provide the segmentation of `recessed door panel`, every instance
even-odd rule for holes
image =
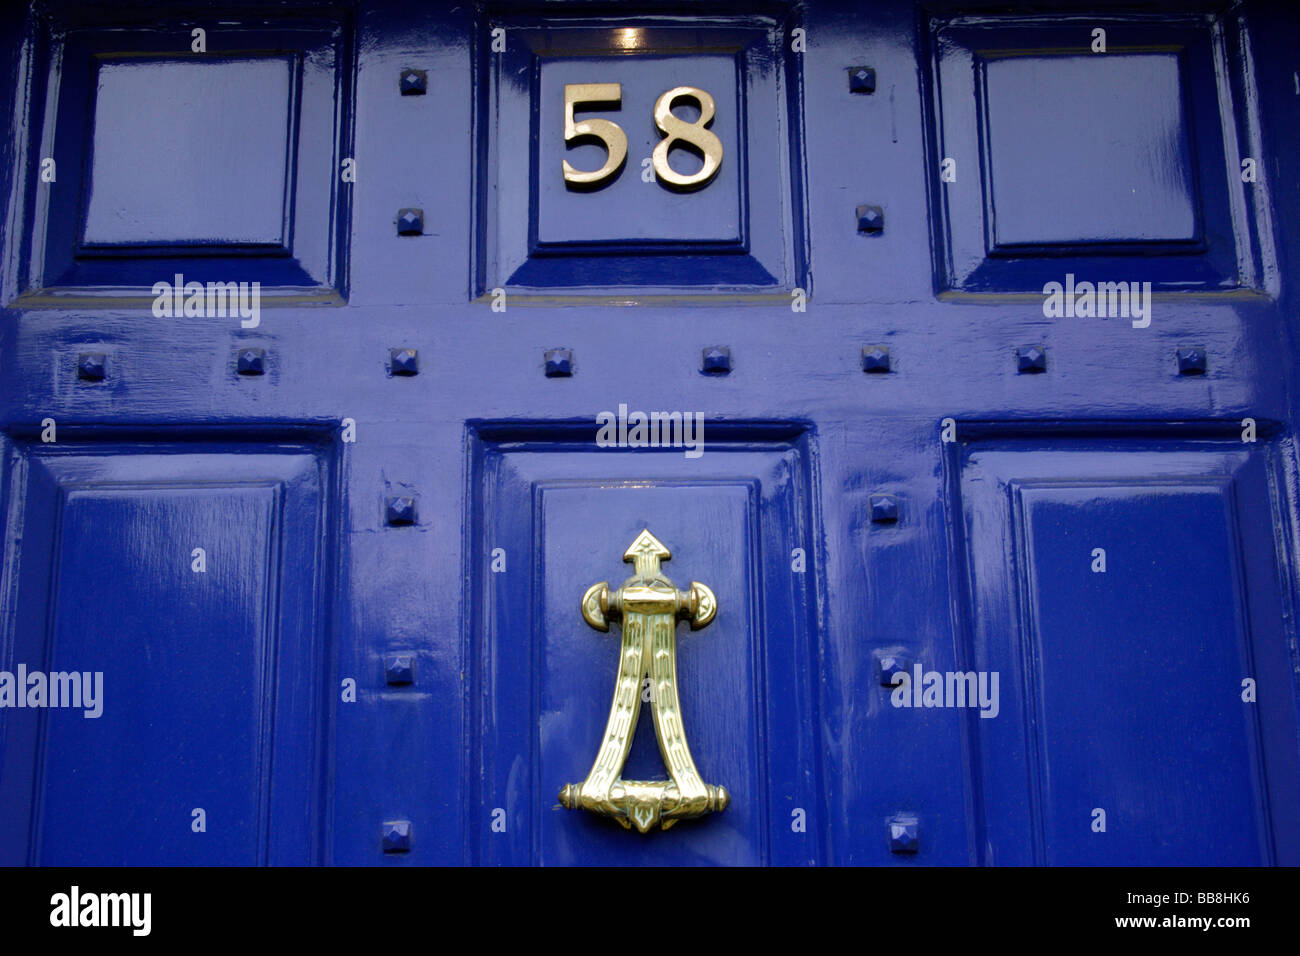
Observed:
[[[670,864],[796,862],[816,859],[820,851],[813,825],[791,828],[793,810],[804,821],[819,815],[813,779],[799,761],[812,758],[805,685],[812,667],[806,626],[812,575],[791,572],[790,548],[807,533],[803,441],[756,449],[709,450],[697,461],[676,452],[647,455],[584,452],[557,446],[524,452],[484,446],[485,485],[478,579],[484,615],[475,629],[482,742],[475,757],[484,789],[466,814],[483,862]],[[557,795],[565,785],[585,780],[601,746],[619,671],[622,622],[601,633],[585,623],[580,609],[586,588],[604,580],[614,589],[634,572],[622,555],[645,528],[673,553],[661,568],[679,590],[701,581],[717,595],[717,617],[697,632],[683,620],[676,626],[677,692],[686,740],[703,781],[726,788],[732,799],[726,809],[642,834],[596,814],[562,807]],[[622,780],[663,780],[669,776],[653,731],[651,686],[640,685],[641,712]]]
[[[28,460],[28,509],[17,554],[17,621],[6,671],[22,670],[48,688],[45,709],[7,709],[2,796],[11,819],[31,819],[31,842],[24,848],[25,827],[14,828],[4,846],[6,859],[60,865],[245,864],[312,861],[318,823],[321,654],[315,633],[321,509],[319,463],[312,453],[247,454],[211,449],[163,454],[130,449],[35,451]],[[80,704],[62,689],[81,685]]]
[[[971,658],[980,670],[1000,673],[1002,703],[996,717],[970,721],[983,764],[981,805],[985,808],[990,862],[1084,865],[1257,865],[1274,859],[1275,837],[1267,769],[1288,774],[1295,756],[1261,732],[1260,693],[1292,698],[1273,643],[1284,620],[1266,544],[1272,534],[1265,468],[1247,452],[1134,446],[1130,450],[988,449],[969,452],[961,475],[975,600]],[[1005,563],[983,559],[1005,548]]]

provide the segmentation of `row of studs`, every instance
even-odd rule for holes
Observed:
[[[77,360],[77,374],[80,381],[103,382],[107,373],[107,357],[105,353],[80,353]],[[1207,367],[1205,349],[1195,346],[1174,349],[1179,375],[1203,375]],[[251,376],[264,375],[266,368],[266,353],[264,349],[248,347],[236,350],[235,358],[237,374]],[[713,375],[727,375],[732,369],[730,348],[723,346],[714,346],[702,350],[701,372]],[[570,377],[573,373],[573,352],[569,349],[551,349],[544,352],[544,368],[546,377]],[[1023,374],[1043,373],[1047,370],[1046,351],[1042,346],[1030,346],[1017,349],[1017,371]],[[394,376],[413,376],[419,373],[418,350],[410,348],[390,349],[390,373]],[[890,351],[886,346],[867,346],[862,349],[862,368],[864,372],[878,374],[891,372]]]

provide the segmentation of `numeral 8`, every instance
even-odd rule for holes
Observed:
[[[721,164],[723,149],[720,139],[707,128],[715,116],[715,104],[711,94],[694,87],[680,86],[666,92],[655,102],[654,115],[656,125],[665,137],[652,152],[653,169],[660,180],[680,189],[697,189],[708,183],[716,174]],[[703,155],[703,167],[693,175],[683,175],[673,170],[668,161],[669,150],[675,141],[684,142]],[[681,98],[694,98],[700,107],[700,115],[696,123],[690,123],[675,116],[671,111],[674,104]]]

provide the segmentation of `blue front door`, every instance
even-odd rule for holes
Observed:
[[[1300,864],[1295,354],[1297,29],[1280,4],[1017,12],[1004,3],[639,4],[319,4],[257,14],[190,2],[132,18],[108,4],[57,1],[3,14],[4,153],[0,349],[4,540],[0,619],[0,864]]]

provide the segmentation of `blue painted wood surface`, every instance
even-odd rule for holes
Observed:
[[[109,3],[54,3],[0,14],[1,404],[5,562],[0,589],[0,669],[103,671],[103,717],[56,709],[0,709],[0,863],[839,863],[843,864],[1300,863],[1296,584],[1296,407],[1297,25],[1284,4],[1246,1],[1225,14],[1147,3],[1139,14],[1009,15],[1000,4],[720,4],[706,18],[679,4],[648,4],[641,16],[567,6],[412,4],[380,0],[240,18],[191,2],[135,20]],[[623,579],[622,551],[645,526],[673,550],[666,574],[715,588],[720,616],[707,630],[677,632],[686,731],[703,777],[734,792],[726,812],[645,837],[557,806],[556,791],[587,774],[608,709],[618,641],[583,624],[577,602],[590,583]],[[676,194],[641,178],[654,96],[696,74],[735,83],[718,97],[725,172],[701,191]],[[593,110],[629,131],[628,166],[605,192],[564,190],[559,163],[599,164],[597,147],[563,150],[557,103],[535,99],[570,72],[626,85],[619,111]],[[879,671],[887,658],[938,672],[999,672],[999,709],[895,706]],[[620,409],[703,414],[705,450],[598,446],[599,414]],[[1043,287],[1068,282],[1151,282],[1148,317],[1045,314]],[[257,323],[235,316],[155,315],[155,284],[260,282]],[[127,109],[102,64],[136,75],[161,63],[153,135],[119,140],[96,124]],[[293,64],[289,88],[250,104],[247,84],[219,78],[251,57]],[[891,853],[887,820],[916,817],[920,852]],[[648,725],[634,744],[629,773],[660,775]],[[384,853],[382,826],[411,821],[410,851]],[[413,682],[386,683],[385,656],[413,654]],[[731,372],[702,374],[702,349],[728,346]],[[388,524],[391,497],[415,499],[414,524]],[[544,374],[550,349],[572,349],[572,375]],[[417,349],[418,375],[393,374],[392,349]],[[888,348],[889,371],[864,373],[863,347]],[[1180,374],[1178,350],[1203,349],[1204,374]],[[895,497],[897,521],[872,521],[871,497]],[[875,69],[874,93],[851,92],[850,68]],[[1020,372],[1018,350],[1044,349],[1042,374]],[[401,209],[424,211],[419,235],[397,234]],[[861,205],[882,207],[883,231],[859,230]],[[239,374],[239,354],[264,349],[263,374]],[[408,69],[427,71],[427,92],[402,95]]]

